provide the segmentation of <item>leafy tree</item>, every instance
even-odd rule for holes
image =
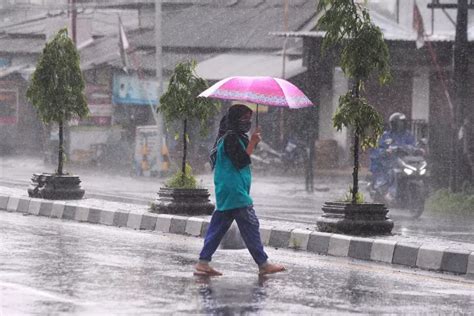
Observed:
[[[37,110],[43,122],[47,123],[56,122],[59,127],[59,135],[58,164],[57,175],[63,175],[64,150],[63,143],[63,131],[64,123],[75,117],[82,118],[89,114],[86,99],[83,92],[85,85],[80,66],[80,58],[77,50],[73,42],[68,35],[67,28],[60,30],[51,42],[47,43],[40,57],[35,71],[27,91],[27,98]]]
[[[361,97],[360,93],[364,88],[364,83],[373,73],[377,74],[380,84],[385,84],[391,79],[390,72],[388,47],[384,41],[382,31],[371,22],[369,13],[364,3],[352,0],[319,0],[318,9],[325,12],[318,22],[318,26],[326,32],[323,41],[323,49],[336,48],[340,50],[340,65],[345,74],[353,80],[353,87],[348,93],[340,97],[338,108],[333,118],[334,127],[340,131],[343,127],[352,127],[354,131],[354,146],[353,151],[354,159],[353,186],[351,190],[353,204],[357,203],[358,189],[359,147],[365,148],[377,145],[377,140],[383,130],[383,120],[379,113],[369,104],[365,98]]]
[[[219,104],[209,99],[203,98],[198,98],[198,95],[208,87],[206,80],[197,76],[195,73],[196,61],[189,61],[177,64],[170,79],[168,89],[160,99],[160,104],[158,111],[162,113],[165,121],[168,124],[174,121],[183,121],[182,137],[183,143],[183,154],[181,172],[182,184],[188,183],[186,174],[190,173],[190,168],[186,166],[187,150],[187,143],[189,142],[188,129],[188,122],[192,120],[197,120],[201,130],[201,134],[205,135],[208,131],[208,122],[217,112],[219,108]]]

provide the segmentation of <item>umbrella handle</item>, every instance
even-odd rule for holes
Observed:
[[[259,119],[258,112],[259,106],[260,105],[256,104],[256,129],[258,129],[259,123]],[[259,144],[255,145],[254,149],[256,149],[258,145]]]
[[[259,123],[259,117],[258,113],[259,115],[258,108],[259,110],[259,106],[260,105],[256,104],[256,126],[258,129]]]

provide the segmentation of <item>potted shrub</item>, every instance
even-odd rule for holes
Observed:
[[[151,211],[156,213],[187,214],[192,215],[211,214],[214,209],[214,205],[209,200],[210,195],[207,189],[197,187],[196,180],[192,174],[191,167],[186,163],[187,159],[187,146],[189,141],[188,128],[189,124],[195,122],[199,124],[201,135],[205,135],[208,131],[207,128],[209,120],[218,112],[219,104],[209,99],[197,97],[201,92],[208,88],[207,82],[196,75],[194,70],[196,66],[195,60],[177,64],[170,79],[169,85],[167,90],[160,99],[160,104],[158,111],[162,113],[164,120],[169,127],[170,123],[178,121],[182,122],[182,128],[181,133],[176,135],[176,139],[181,138],[183,145],[183,154],[180,168],[174,176],[159,190],[157,199],[152,204]]]
[[[64,125],[73,118],[84,118],[88,113],[88,106],[83,92],[85,85],[80,66],[80,58],[77,50],[73,42],[68,35],[67,29],[62,29],[56,35],[45,47],[40,57],[27,92],[27,98],[37,110],[40,117],[45,124],[57,123],[59,130],[58,165],[55,173],[34,174],[28,193],[30,197],[50,199],[79,199],[83,197],[84,193],[80,186],[80,180],[78,176],[68,174],[63,172],[64,156]]]
[[[361,94],[366,80],[373,74],[378,77],[380,84],[385,84],[390,80],[389,59],[388,48],[385,44],[381,30],[371,22],[369,13],[364,4],[355,1],[339,0],[320,0],[318,10],[324,10],[324,14],[317,23],[326,33],[323,40],[323,49],[336,48],[339,53],[339,64],[344,72],[352,81],[352,89],[340,97],[338,108],[333,118],[335,129],[340,130],[344,127],[351,128],[354,134],[353,155],[354,166],[353,173],[353,183],[347,200],[342,202],[326,202],[322,209],[324,213],[317,221],[318,228],[322,231],[356,234],[365,234],[390,233],[394,223],[386,217],[388,211],[383,204],[369,203],[364,203],[358,185],[359,157],[359,150],[376,146],[378,138],[383,130],[383,119]]]

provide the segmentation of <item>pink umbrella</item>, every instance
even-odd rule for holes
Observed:
[[[203,97],[251,102],[257,104],[257,114],[256,118],[258,127],[258,104],[264,105],[282,107],[288,107],[294,109],[312,106],[313,104],[295,85],[283,79],[270,77],[246,76],[238,76],[224,79],[218,82],[200,94],[199,97]]]

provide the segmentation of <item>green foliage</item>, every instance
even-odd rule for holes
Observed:
[[[169,188],[191,189],[196,189],[197,187],[197,182],[195,178],[192,174],[192,169],[189,164],[186,164],[185,172],[184,176],[182,171],[180,170],[176,172],[170,180],[166,182],[165,186]]]
[[[350,187],[348,192],[345,195],[342,201],[345,202],[352,202],[353,198],[353,189],[354,188]],[[365,198],[363,194],[359,191],[356,194],[356,204],[361,204],[365,202]]]
[[[346,127],[351,126],[355,128],[356,132],[360,135],[362,148],[373,147],[377,145],[377,140],[383,131],[383,120],[379,113],[371,106],[370,106],[365,98],[360,98],[354,97],[352,93],[348,92],[347,94],[340,97],[339,102],[339,106],[333,118],[334,127],[339,131],[340,131],[344,125]]]
[[[372,72],[378,72],[379,80],[381,84],[387,83],[390,79],[389,55],[388,48],[383,39],[383,35],[380,29],[371,22],[367,8],[362,4],[354,3],[354,1],[344,0],[320,0],[318,7],[319,10],[324,10],[325,12],[318,22],[318,26],[327,32],[322,43],[324,50],[337,45],[341,48],[340,63],[343,70],[346,75],[356,80],[367,80]]]
[[[437,191],[426,200],[425,204],[425,209],[429,212],[450,215],[450,214],[465,215],[469,215],[474,216],[474,189],[472,186],[471,188],[459,193],[453,193],[448,189],[442,189]]]
[[[338,46],[341,50],[340,61],[341,67],[347,76],[354,79],[357,93],[349,93],[339,98],[339,106],[333,120],[335,128],[341,130],[342,126],[348,127],[353,126],[356,133],[360,136],[362,148],[366,148],[377,144],[377,139],[383,131],[383,119],[373,107],[369,105],[366,99],[359,97],[359,92],[362,86],[362,82],[368,79],[373,72],[377,72],[380,84],[386,84],[390,79],[389,55],[387,46],[383,39],[383,35],[380,29],[371,22],[369,13],[365,5],[346,0],[321,0],[317,9],[326,11],[317,24],[326,31],[323,43],[323,49]]]
[[[66,29],[61,29],[51,42],[47,43],[40,57],[27,92],[27,98],[37,110],[41,118],[45,123],[56,122],[65,122],[75,117],[84,118],[88,113],[88,109],[86,99],[83,92],[85,85],[80,66],[80,59],[79,54],[73,42],[69,37]]]
[[[195,74],[196,61],[189,61],[177,64],[171,77],[167,91],[160,97],[160,106],[157,110],[163,114],[164,119],[168,126],[171,122],[179,120],[198,120],[202,136],[208,132],[208,121],[219,111],[219,103],[207,98],[198,98],[198,95],[208,87],[206,80],[199,77]]]
[[[352,91],[340,97],[338,108],[333,118],[333,122],[336,129],[341,130],[343,126],[348,127],[353,127],[355,135],[359,137],[362,148],[376,145],[378,137],[382,134],[382,118],[373,107],[369,105],[366,99],[360,97],[360,92],[364,81],[368,80],[373,73],[377,73],[380,84],[386,84],[390,79],[389,52],[380,29],[371,22],[370,16],[365,4],[357,3],[353,0],[319,0],[318,11],[324,12],[318,23],[318,27],[326,32],[323,41],[322,50],[334,48],[340,52],[339,63],[345,74],[354,81],[354,87]],[[354,170],[353,177],[354,187],[351,191],[351,203],[358,203],[361,198],[358,191],[358,168],[359,164],[358,157],[359,147],[354,145]]]

